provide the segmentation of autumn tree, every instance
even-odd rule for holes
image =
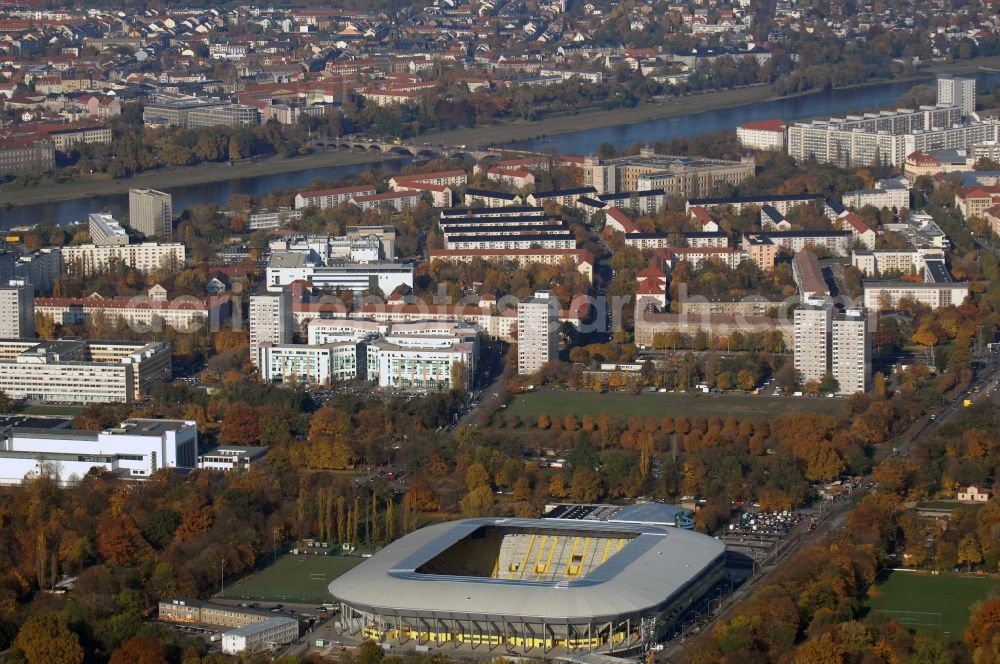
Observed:
[[[472,490],[460,501],[460,505],[463,515],[470,518],[487,516],[492,513],[494,502],[494,495],[489,486],[480,486]]]
[[[13,644],[13,650],[22,652],[28,664],[81,664],[85,656],[77,635],[69,628],[65,618],[59,613],[44,613],[29,617],[21,627]]]
[[[574,498],[582,502],[589,503],[597,501],[604,494],[604,489],[600,473],[591,468],[581,467],[575,469],[572,476],[571,485],[571,492]]]
[[[983,600],[974,606],[971,619],[965,633],[965,641],[972,650],[986,647],[1000,635],[1000,599],[996,598]]]
[[[139,634],[133,637],[121,645],[110,657],[109,664],[167,664],[168,660],[166,647],[162,641],[153,637]]]
[[[252,406],[243,402],[236,402],[229,405],[225,411],[219,437],[221,441],[228,444],[243,445],[252,445],[259,441],[259,420],[257,410]]]

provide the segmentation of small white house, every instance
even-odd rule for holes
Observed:
[[[990,490],[981,489],[975,486],[970,485],[963,491],[959,491],[957,494],[957,500],[963,502],[979,503],[988,501],[991,495]]]

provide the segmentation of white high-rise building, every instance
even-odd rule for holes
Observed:
[[[517,312],[518,354],[518,375],[528,375],[537,372],[548,362],[558,358],[559,303],[549,292],[541,291],[534,296],[518,303]]]
[[[172,198],[170,194],[151,189],[131,189],[129,193],[129,225],[144,234],[148,238],[170,239],[172,235]]]
[[[868,319],[863,309],[847,309],[844,314],[835,316],[832,322],[831,349],[831,371],[839,386],[839,393],[844,394],[865,393],[869,387],[871,376],[871,332]]]
[[[968,116],[975,112],[976,100],[976,80],[971,78],[940,77],[937,81],[937,105],[954,106],[961,108],[963,116]]]
[[[13,280],[6,285],[0,286],[0,339],[27,339],[35,336],[33,287],[25,281]]]
[[[269,342],[276,345],[287,344],[292,341],[294,331],[291,302],[291,295],[288,291],[278,294],[254,295],[250,297],[249,310],[250,344],[251,360],[256,367],[260,361],[260,347],[263,342]]]
[[[820,300],[810,300],[805,307],[794,310],[794,366],[799,382],[821,381],[829,368],[829,350],[831,333],[832,311],[830,305]]]

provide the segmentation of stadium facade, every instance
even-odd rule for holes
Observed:
[[[539,658],[580,651],[621,655],[642,652],[665,637],[683,613],[724,577],[724,545],[716,539],[682,529],[648,524],[528,519],[482,518],[431,525],[399,539],[330,584],[328,589],[341,609],[343,630],[378,642],[434,648],[469,648]]]

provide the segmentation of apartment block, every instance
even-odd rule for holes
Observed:
[[[872,374],[871,355],[871,334],[868,317],[862,309],[847,309],[844,313],[834,316],[832,326],[830,359],[833,378],[837,380],[839,393],[847,395],[866,392],[869,388]]]
[[[126,231],[121,225],[111,214],[103,213],[91,213],[88,218],[88,229],[92,242],[98,247],[117,247],[129,245],[129,238]]]
[[[794,326],[794,366],[799,382],[821,381],[830,368],[829,362],[832,325],[832,307],[823,301],[814,300],[809,302],[801,308],[795,310],[793,318]]]
[[[964,116],[969,116],[975,112],[976,100],[976,89],[977,83],[974,78],[958,78],[950,76],[942,76],[937,79],[937,105],[952,106],[960,108]]]
[[[545,364],[558,358],[559,329],[557,300],[548,292],[540,291],[533,297],[519,302],[517,308],[517,331],[518,375],[532,375],[540,370]]]
[[[34,308],[37,313],[48,316],[59,325],[79,325],[88,323],[96,316],[101,316],[111,325],[122,323],[139,332],[160,331],[166,325],[177,331],[194,331],[210,323],[217,330],[220,323],[231,312],[231,300],[227,297],[216,296],[203,300],[186,297],[170,301],[153,299],[148,297],[124,298],[36,298]]]
[[[523,267],[533,264],[560,265],[568,262],[573,264],[579,272],[592,282],[593,278],[594,256],[586,249],[540,249],[530,248],[528,249],[458,249],[452,250],[444,249],[428,251],[430,261],[437,260],[463,262],[473,262],[477,260],[500,264],[507,264]]]
[[[95,244],[71,245],[62,248],[62,256],[67,270],[86,275],[96,274],[108,271],[112,262],[120,262],[143,273],[148,273],[165,267],[176,268],[183,265],[186,258],[186,252],[184,243],[169,243],[146,242],[119,246],[99,246]]]
[[[737,128],[737,138],[743,147],[754,150],[777,151],[784,151],[786,126],[784,121],[779,119],[766,120],[741,124]]]
[[[35,336],[34,308],[33,287],[26,282],[13,280],[6,285],[0,286],[0,339],[27,339]]]
[[[294,327],[292,316],[292,294],[286,291],[275,294],[251,295],[249,305],[250,355],[252,363],[259,363],[259,354],[262,344],[266,342],[278,345],[291,343],[293,337]]]
[[[322,209],[332,208],[351,201],[353,197],[376,195],[375,185],[358,185],[353,186],[329,189],[305,191],[297,194],[295,198],[295,209],[299,210],[308,207],[316,207]]]
[[[151,189],[131,189],[129,193],[129,225],[149,238],[159,238],[168,241],[172,236],[172,223],[173,217],[172,198],[170,194]]]

